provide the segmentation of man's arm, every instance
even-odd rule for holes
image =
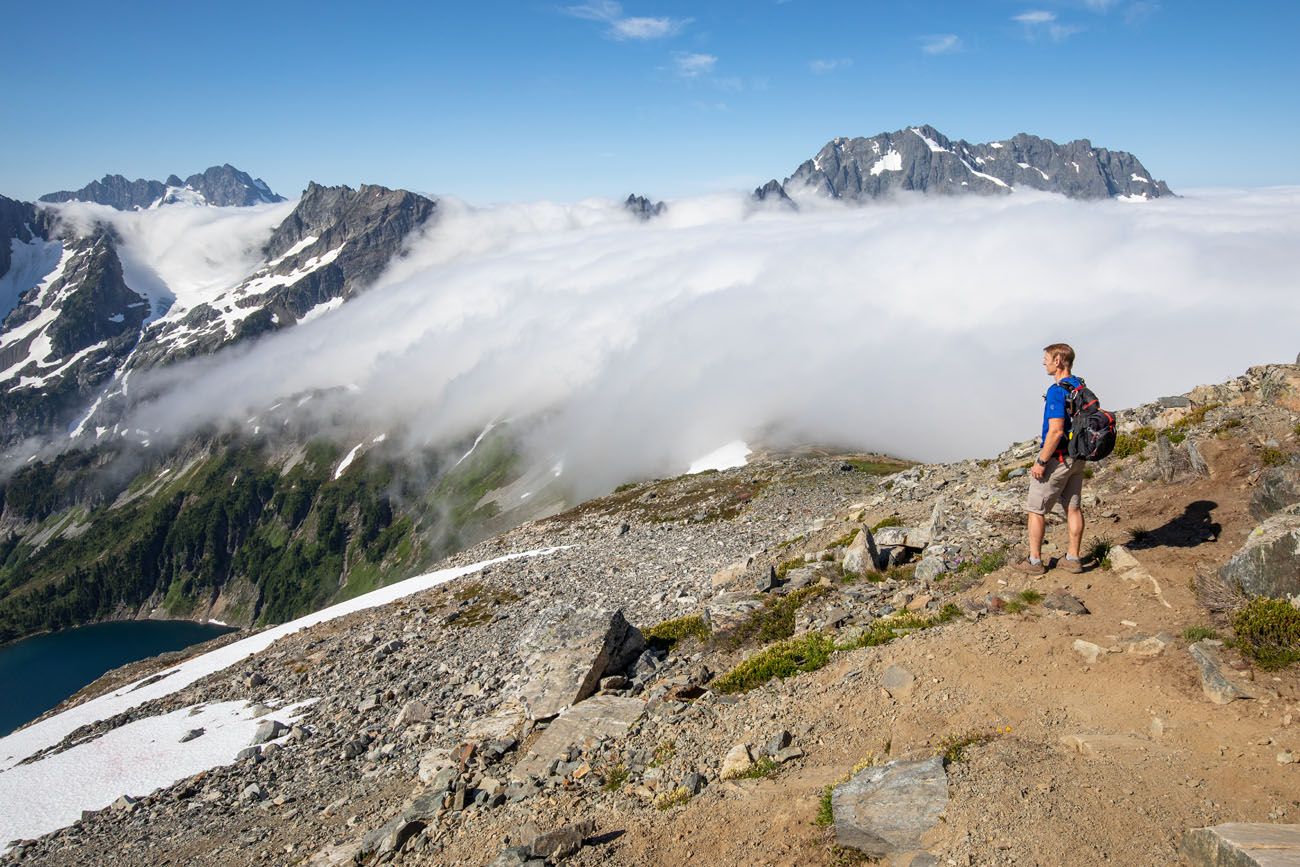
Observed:
[[[1049,422],[1049,428],[1039,455],[1040,462],[1046,462],[1057,453],[1057,448],[1064,435],[1065,418],[1051,418]]]

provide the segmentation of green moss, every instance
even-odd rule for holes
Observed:
[[[1105,568],[1109,568],[1109,553],[1114,544],[1108,536],[1096,536],[1089,541],[1082,555],[1082,561],[1087,562],[1093,562]]]
[[[1282,466],[1288,462],[1288,455],[1276,447],[1265,447],[1261,452],[1260,460],[1263,465],[1267,467],[1271,467]]]
[[[761,756],[746,770],[736,775],[731,779],[743,780],[762,779],[774,776],[781,767],[775,760],[767,756]]]
[[[909,462],[888,460],[848,459],[843,462],[852,467],[856,471],[874,475],[889,475],[906,469],[913,465]]]
[[[678,807],[683,806],[690,801],[693,796],[689,789],[679,786],[672,792],[659,796],[655,801],[656,808],[661,811],[666,811]]]
[[[962,761],[965,756],[965,752],[969,747],[987,742],[996,737],[996,733],[985,731],[973,730],[963,733],[951,734],[942,739],[939,746],[939,750],[946,763],[953,763]]]
[[[1232,623],[1235,636],[1235,646],[1265,670],[1279,670],[1300,660],[1300,610],[1285,600],[1256,596],[1235,613]]]
[[[828,592],[828,588],[820,585],[814,585],[794,591],[783,596],[770,594],[764,598],[764,605],[750,613],[727,637],[733,647],[749,642],[765,643],[790,637],[794,634],[796,613],[803,604]]]
[[[620,763],[608,769],[605,774],[602,789],[607,792],[614,792],[619,790],[626,782],[629,777],[629,772],[627,768]]]
[[[1122,458],[1141,454],[1149,443],[1156,439],[1157,432],[1153,427],[1145,426],[1136,429],[1130,433],[1123,433],[1117,434],[1115,446],[1112,453],[1113,457]]]
[[[808,565],[802,556],[784,561],[777,566],[775,570],[775,575],[778,580],[784,580],[786,576],[791,570]]]
[[[891,515],[879,521],[870,528],[873,533],[888,527],[895,527],[903,525],[902,519],[896,515]]]
[[[847,547],[851,545],[860,532],[860,528],[855,527],[845,534],[832,541],[827,547]]]
[[[1217,631],[1212,628],[1198,625],[1186,628],[1183,632],[1183,638],[1189,642],[1194,642],[1206,639],[1218,639],[1219,635]]]
[[[1011,474],[1017,470],[1027,470],[1035,464],[1031,461],[1022,464],[1003,468],[998,475],[998,482],[1006,482],[1010,480]]]
[[[801,672],[814,671],[824,666],[836,648],[834,640],[817,632],[779,642],[753,655],[713,682],[712,688],[715,692],[726,694],[747,692],[762,685],[775,678],[782,679]]]
[[[1008,555],[1005,549],[983,553],[978,558],[964,562],[958,572],[968,572],[978,576],[984,576],[997,571],[1006,565]]]
[[[833,785],[828,785],[823,788],[819,801],[818,808],[814,821],[814,824],[820,827],[828,827],[832,825],[834,821],[833,806]]]
[[[670,650],[681,641],[691,639],[702,642],[710,637],[710,628],[701,615],[696,614],[664,621],[642,632],[649,644],[665,649]]]

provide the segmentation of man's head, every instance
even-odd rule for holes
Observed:
[[[1055,343],[1044,347],[1043,363],[1046,373],[1054,378],[1070,374],[1075,358],[1075,352],[1070,345],[1063,343]]]

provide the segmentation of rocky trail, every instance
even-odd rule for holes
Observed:
[[[1085,506],[1100,562],[1084,573],[1026,577],[1005,564],[1022,551],[1024,476],[1034,445],[1022,442],[991,460],[900,468],[878,459],[815,453],[767,457],[742,468],[632,486],[553,518],[528,524],[452,558],[450,566],[563,545],[546,556],[508,561],[393,603],[340,617],[288,636],[242,663],[68,737],[56,752],[135,719],[224,700],[253,702],[265,728],[239,760],[151,793],[135,792],[59,831],[13,846],[5,862],[27,864],[670,864],[837,865],[881,859],[893,864],[1300,864],[1274,839],[1267,860],[1210,860],[1205,842],[1264,832],[1229,828],[1187,836],[1188,830],[1233,823],[1300,823],[1300,676],[1296,666],[1267,671],[1235,645],[1230,612],[1244,588],[1300,580],[1300,569],[1285,543],[1300,532],[1300,366],[1278,365],[1121,413],[1122,447],[1087,480]],[[1047,554],[1063,555],[1064,526],[1049,520]],[[313,699],[292,725],[278,725],[277,708]],[[121,672],[73,701],[127,681]]]

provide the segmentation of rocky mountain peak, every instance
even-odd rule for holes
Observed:
[[[664,202],[653,202],[646,197],[630,194],[624,202],[625,208],[640,219],[644,221],[660,215],[666,211],[667,207]]]
[[[143,209],[180,201],[217,206],[244,206],[285,201],[283,197],[273,192],[262,179],[253,177],[229,164],[207,168],[204,172],[191,175],[183,181],[173,173],[164,181],[137,179],[133,181],[119,174],[106,175],[78,190],[53,192],[39,197],[42,202],[62,202],[77,201],[104,204],[119,210]]]
[[[925,124],[863,138],[835,137],[812,158],[801,164],[781,186],[784,192],[806,192],[853,201],[873,199],[903,191],[916,191],[952,195],[975,193],[1000,195],[1024,188],[1059,193],[1071,198],[1090,199],[1112,198],[1147,199],[1173,195],[1165,182],[1155,179],[1132,153],[1096,148],[1085,138],[1062,144],[1022,132],[1007,140],[978,144],[950,139],[931,125]],[[771,183],[755,191],[755,198],[764,199],[776,193]]]

